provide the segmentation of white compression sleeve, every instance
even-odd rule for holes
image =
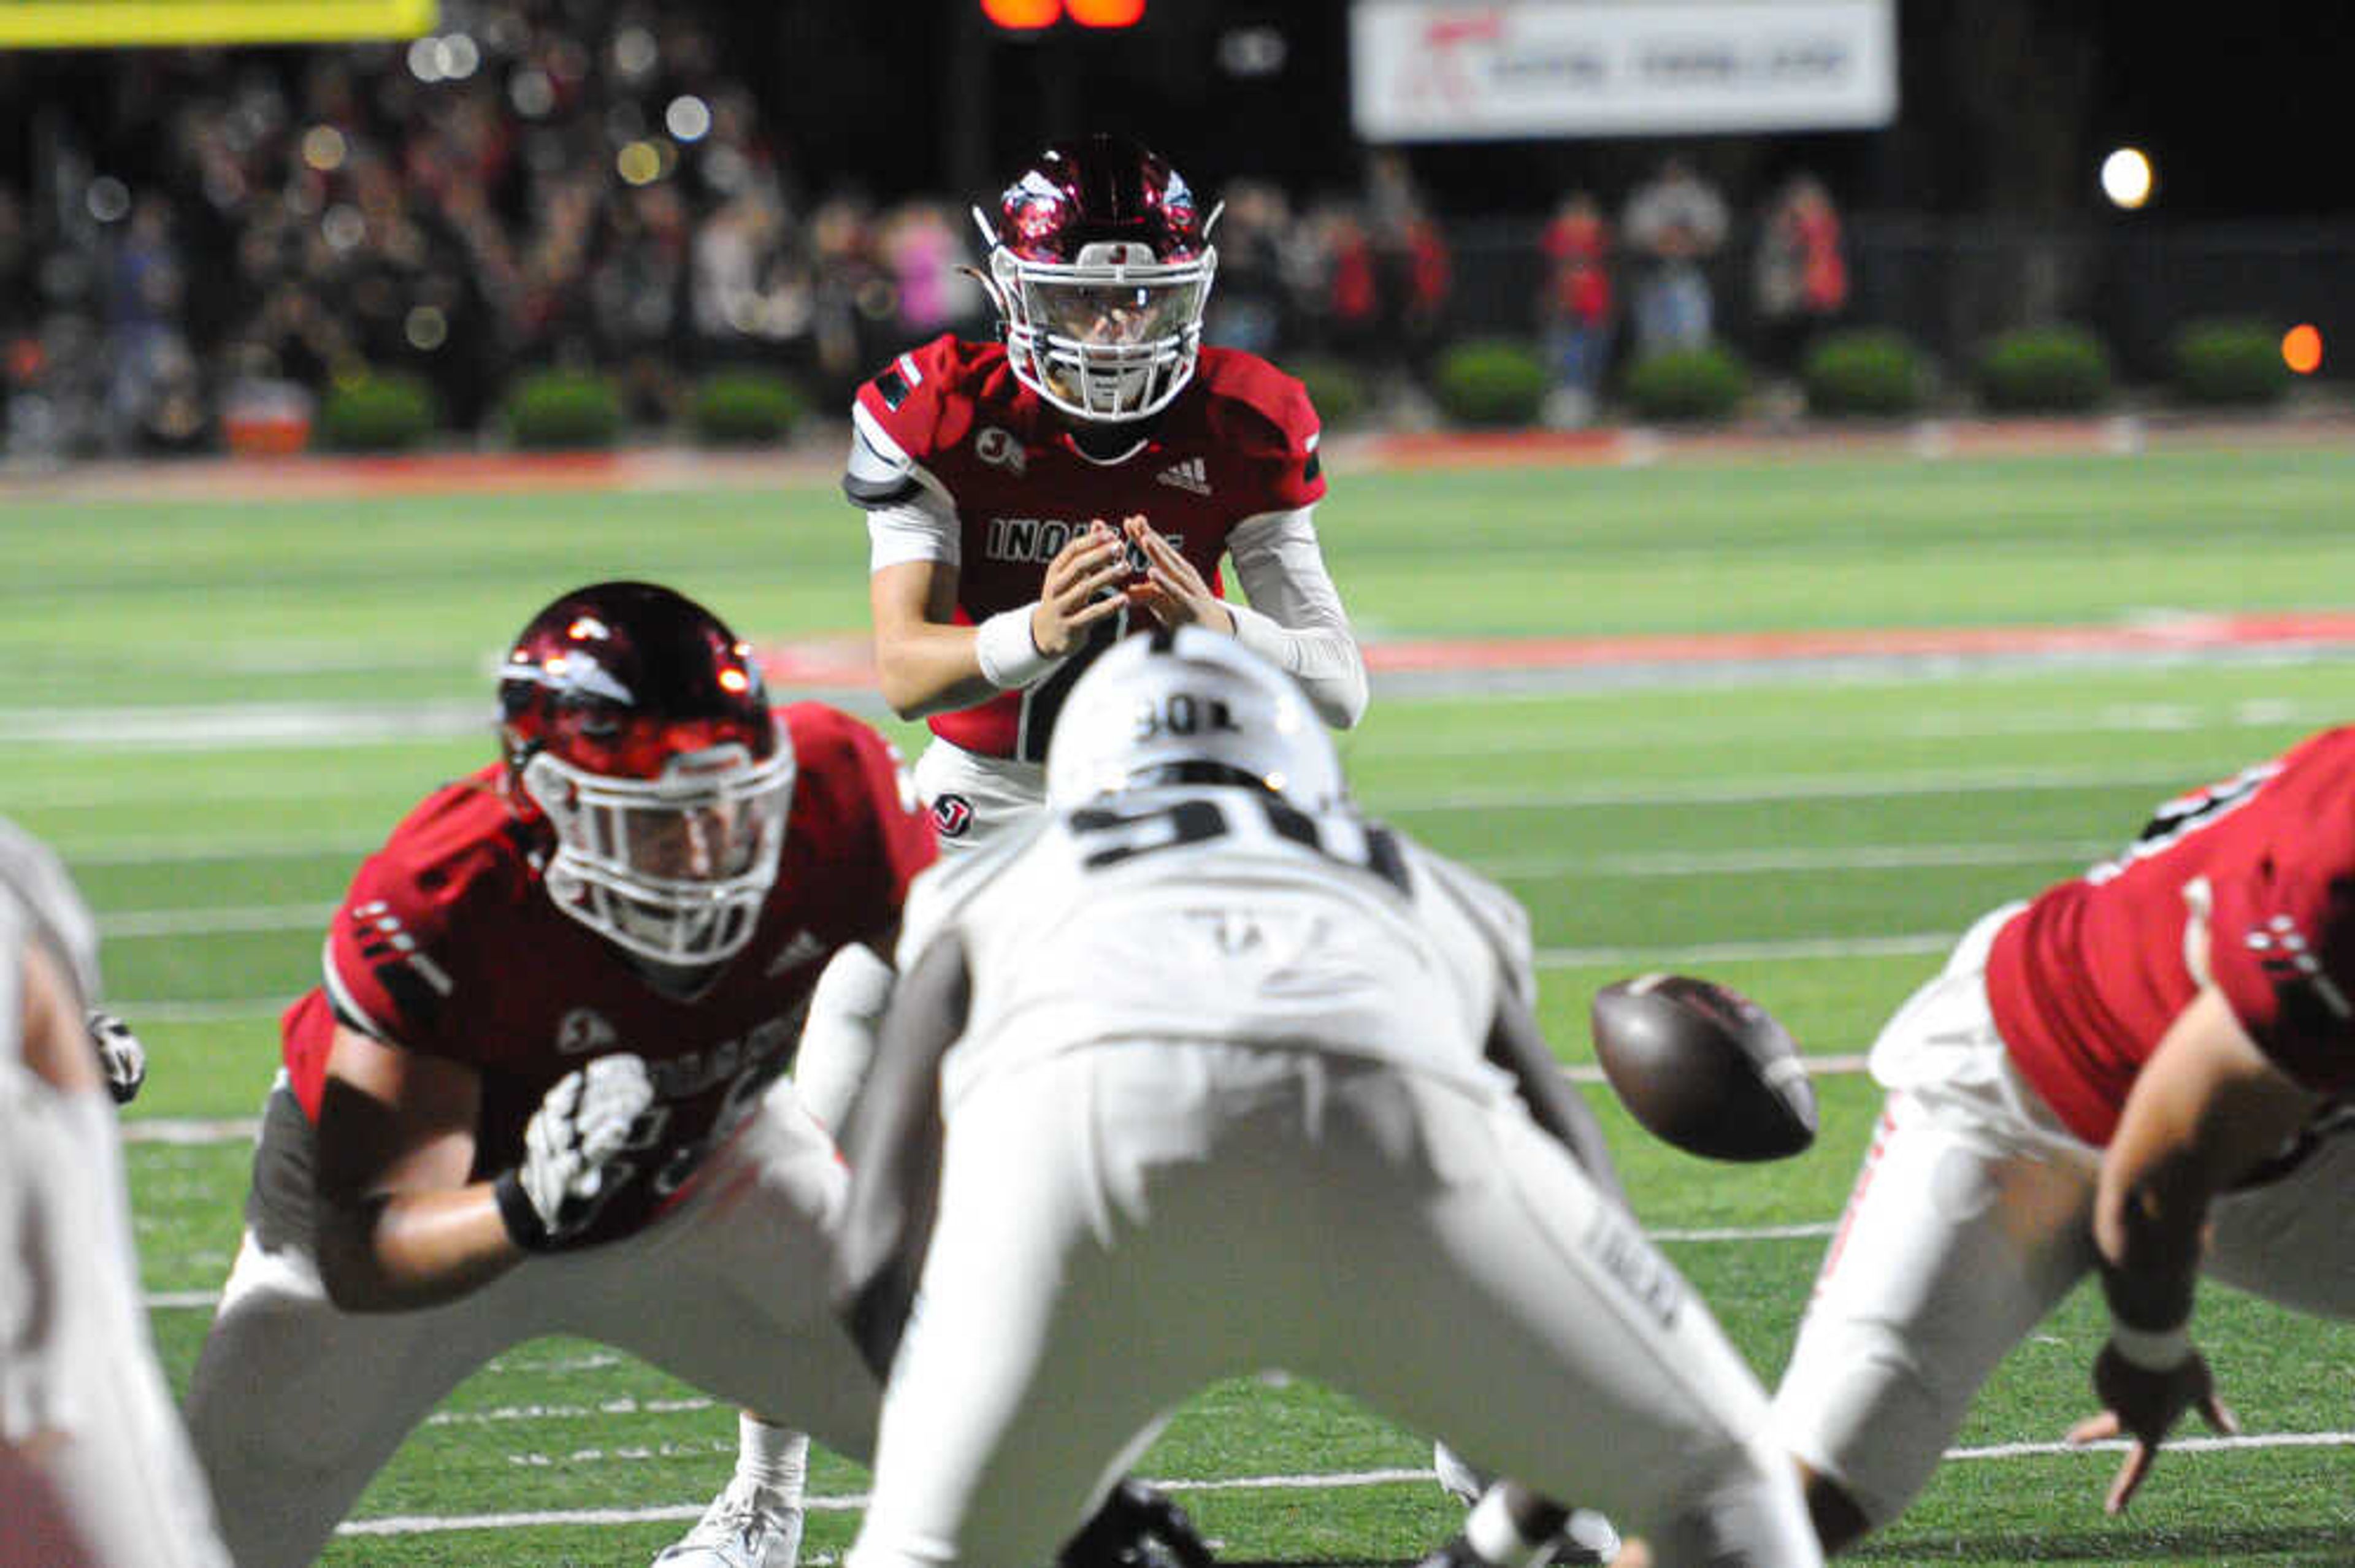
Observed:
[[[1249,605],[1230,603],[1239,641],[1296,677],[1324,721],[1340,730],[1353,726],[1364,713],[1369,695],[1364,660],[1323,559],[1308,507],[1248,518],[1231,532],[1227,547]]]

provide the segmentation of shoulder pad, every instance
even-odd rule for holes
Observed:
[[[458,985],[458,955],[474,950],[496,951],[502,943],[496,922],[524,891],[527,871],[504,802],[488,802],[479,779],[439,790],[402,821],[381,849],[363,862],[330,923],[324,963],[327,991],[336,1009],[380,1038],[411,1044],[432,1034]]]
[[[930,470],[937,453],[962,436],[973,383],[981,369],[985,346],[969,344],[946,335],[900,355],[858,389],[852,406],[854,436],[844,481],[845,495],[856,505],[868,510],[915,501],[919,486],[932,483]]]
[[[1044,836],[1056,821],[1052,814],[1041,812],[982,848],[959,852],[937,860],[912,881],[904,909],[897,966],[906,974],[938,933],[954,923],[976,898],[1002,883],[1001,874]]]
[[[0,888],[14,894],[33,927],[43,934],[70,969],[86,999],[95,1000],[99,994],[98,940],[93,918],[60,860],[49,848],[5,817],[0,817]]]
[[[886,750],[886,742],[865,722],[826,703],[802,699],[776,709],[776,718],[794,757],[797,794],[805,783],[830,793],[855,789],[869,754]]]
[[[1303,383],[1259,357],[1234,350],[1205,348],[1198,376],[1204,383],[1207,424],[1215,442],[1240,458],[1266,470],[1275,503],[1287,507],[1312,504],[1325,494],[1320,454],[1321,425]]]
[[[1530,923],[1524,906],[1501,886],[1454,860],[1417,845],[1414,851],[1422,869],[1430,873],[1430,881],[1464,912],[1497,954],[1512,987],[1524,1000],[1534,1004],[1537,992]]]

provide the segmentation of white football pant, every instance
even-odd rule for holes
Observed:
[[[1485,1096],[1373,1061],[1289,1050],[1158,1040],[1096,1045],[986,1074],[949,1109],[939,1220],[885,1405],[874,1490],[851,1568],[989,1568],[1047,1560],[1150,1440],[1166,1412],[1210,1381],[1280,1366],[1359,1396],[1400,1423],[1449,1436],[1539,1490],[1588,1501],[1650,1537],[1663,1564],[1812,1564],[1820,1561],[1790,1466],[1773,1443],[1764,1390],[1684,1281],[1505,1092]]]
[[[114,1110],[103,1090],[63,1093],[13,1059],[0,1057],[0,1445],[9,1450],[11,1508],[0,1520],[0,1566],[49,1568],[84,1561],[99,1568],[225,1568],[228,1560],[215,1533],[206,1492],[153,1349],[133,1250]],[[40,1517],[53,1509],[80,1539],[73,1545],[46,1536]]]
[[[511,1346],[545,1335],[581,1335],[631,1353],[731,1404],[778,1413],[838,1453],[859,1459],[871,1453],[879,1392],[826,1301],[833,1232],[848,1179],[831,1141],[788,1094],[773,1094],[712,1157],[684,1200],[643,1232],[613,1243],[532,1258],[456,1303],[394,1314],[345,1314],[325,1298],[312,1251],[306,1202],[313,1130],[282,1085],[266,1110],[246,1234],[190,1388],[188,1421],[239,1568],[291,1568],[311,1563],[368,1483],[408,1435],[458,1383]]]
[[[2090,1232],[2101,1151],[2073,1137],[2013,1065],[1988,1011],[1984,966],[1998,927],[2021,906],[2009,905],[1983,919],[1961,940],[1944,972],[1919,989],[1885,1026],[1870,1054],[1873,1074],[1891,1093],[1826,1261],[1774,1401],[1776,1426],[1792,1453],[1840,1486],[1875,1528],[1894,1520],[1922,1488],[1995,1366],[2099,1264]],[[2355,1318],[2355,1126],[2326,1140],[2287,1177],[2218,1201],[2208,1275],[2317,1316]]]
[[[812,995],[791,1076],[803,1104],[829,1128],[839,1129],[859,1086],[870,1070],[881,1019],[889,1003],[894,975],[891,966],[861,944],[849,944],[831,958]],[[912,772],[920,797],[931,807],[945,794],[962,805],[950,812],[955,830],[942,832],[937,841],[943,859],[972,854],[1030,820],[1043,802],[1043,769],[1039,764],[989,758],[936,739],[925,748]]]

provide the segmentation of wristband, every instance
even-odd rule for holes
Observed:
[[[494,1180],[493,1191],[504,1226],[511,1239],[523,1250],[534,1252],[547,1250],[552,1243],[548,1228],[522,1187],[518,1172],[510,1168]]]
[[[995,686],[1006,689],[1018,689],[1035,682],[1062,662],[1062,656],[1044,655],[1037,648],[1030,627],[1035,603],[990,615],[976,628],[975,653],[982,675]]]
[[[2169,1372],[2188,1360],[2193,1351],[2187,1321],[2167,1329],[2154,1330],[2137,1328],[2113,1318],[2109,1344],[2120,1359],[2143,1371],[2158,1373]]]

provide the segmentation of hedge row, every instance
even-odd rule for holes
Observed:
[[[602,447],[613,444],[624,432],[625,416],[621,390],[606,378],[590,373],[546,369],[527,375],[509,390],[499,410],[498,425],[517,448],[540,451]],[[323,397],[316,423],[319,444],[342,452],[393,452],[417,447],[442,427],[442,410],[432,388],[418,377],[386,371],[339,380]],[[717,371],[696,386],[686,414],[689,432],[703,445],[729,446],[780,443],[806,414],[809,401],[795,384],[783,376],[751,369]]]
[[[2102,342],[2081,328],[2060,326],[2011,332],[1991,343],[1969,370],[1969,385],[1985,408],[2006,412],[2078,412],[2100,407],[2114,390],[2114,370]],[[1928,358],[1901,334],[1885,329],[1828,334],[1810,348],[1798,377],[1810,412],[1831,416],[1905,416],[1925,408],[1937,389]],[[1519,427],[1539,423],[1554,384],[1534,345],[1489,337],[1456,344],[1433,367],[1430,390],[1449,421],[1470,427]],[[2191,323],[2171,341],[2171,387],[2179,399],[2202,407],[2260,406],[2281,400],[2292,381],[2274,333],[2258,322],[2219,320]],[[610,445],[623,434],[626,415],[618,388],[594,374],[548,369],[527,376],[511,389],[501,409],[500,426],[519,449],[546,450]],[[1615,391],[1632,417],[1651,421],[1719,421],[1736,413],[1750,390],[1749,369],[1729,349],[1713,346],[1649,356],[1628,366]],[[442,426],[442,411],[431,387],[414,377],[380,373],[337,384],[323,400],[318,423],[321,443],[342,451],[396,451],[420,444]],[[695,440],[712,446],[780,443],[808,414],[808,400],[793,380],[771,372],[737,368],[714,373],[695,388],[687,420]],[[1305,356],[1292,365],[1328,426],[1346,427],[1371,411],[1375,400],[1362,372],[1337,359]]]

